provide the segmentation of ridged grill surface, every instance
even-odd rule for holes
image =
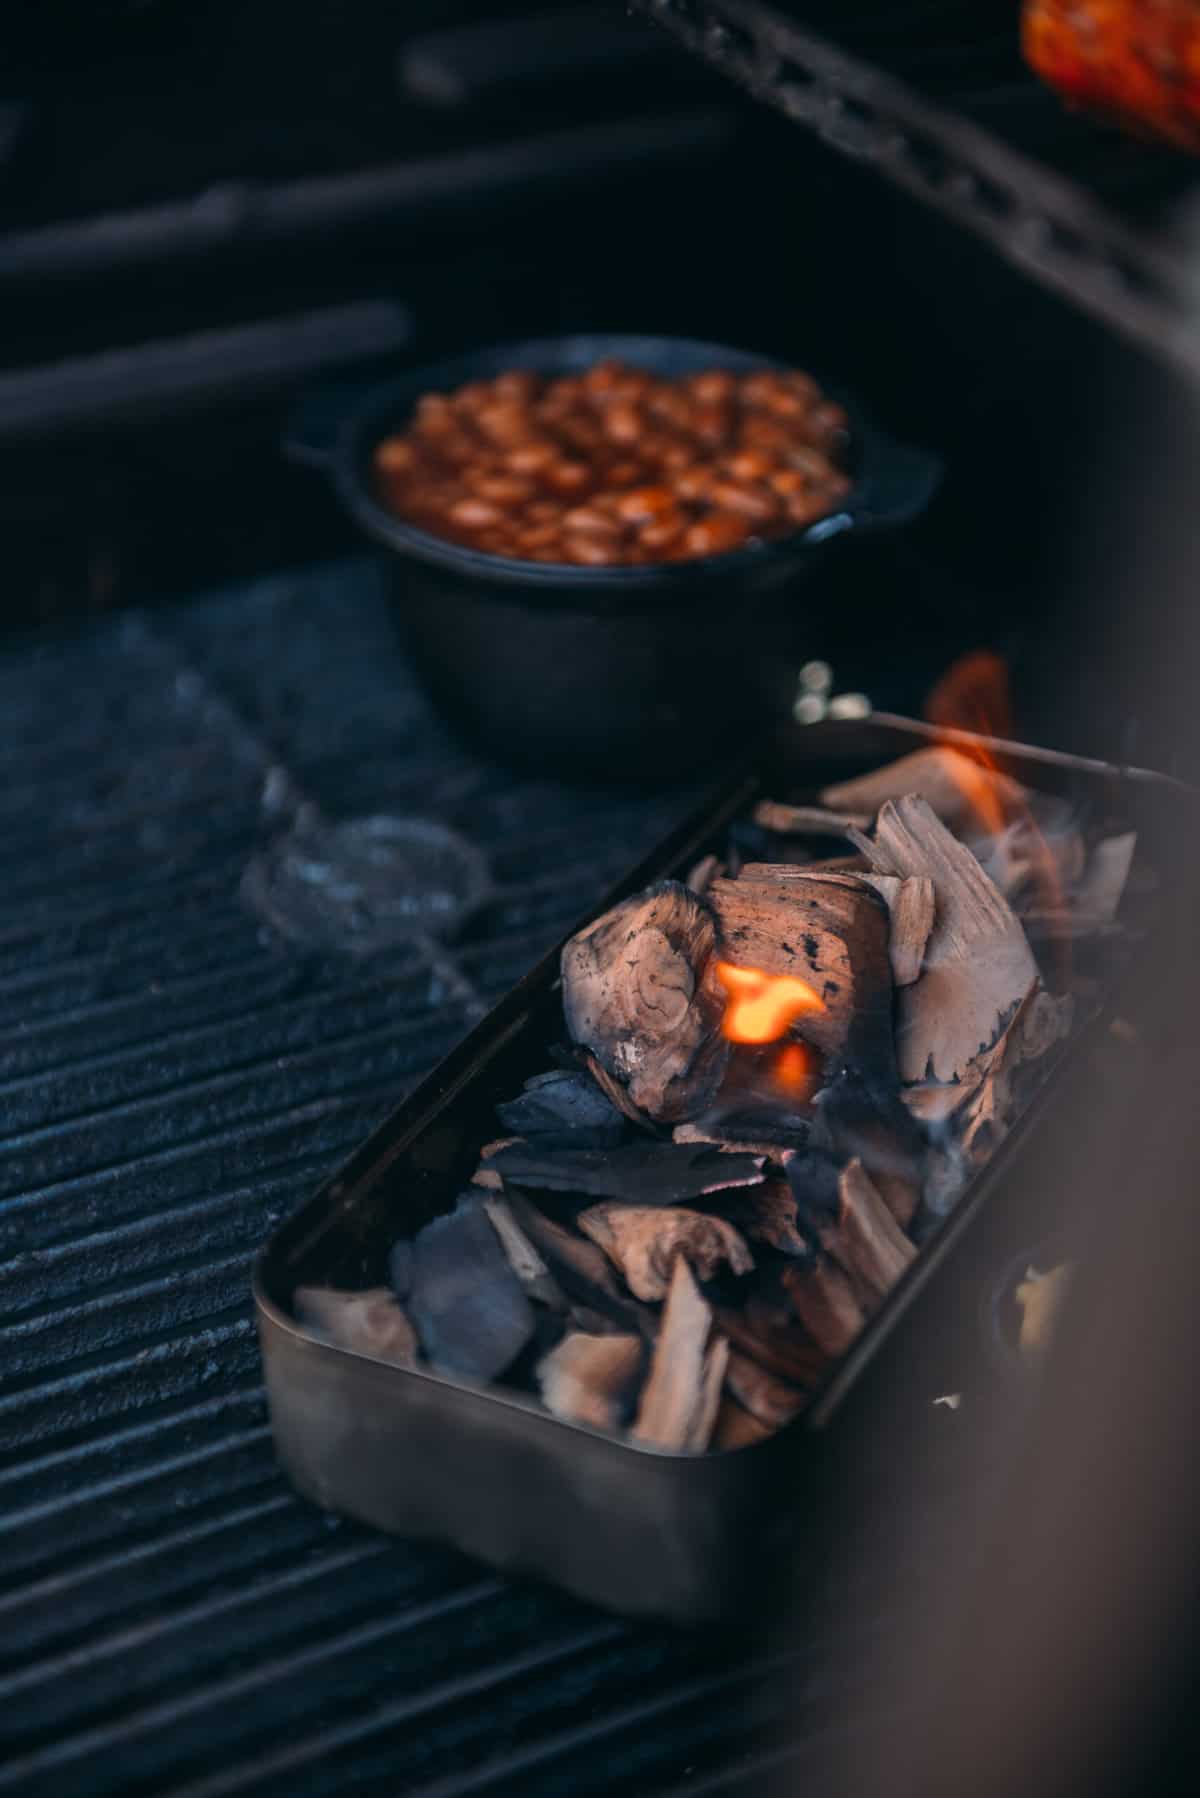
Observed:
[[[0,913],[0,1794],[131,1795],[521,1793],[737,1789],[767,1750],[784,1690],[793,1723],[821,1717],[820,1675],[773,1680],[767,1654],[730,1660],[728,1639],[625,1626],[543,1589],[504,1582],[458,1556],[331,1520],[294,1496],[273,1465],[247,1281],[254,1248],[602,889],[676,820],[687,796],[576,789],[502,773],[457,748],[411,685],[369,570],[351,563],[219,594],[185,609],[103,622],[70,640],[10,652],[0,663],[0,798],[6,854]],[[301,950],[258,921],[238,895],[246,861],[281,825],[279,793],[301,791],[333,819],[378,812],[439,818],[488,855],[497,896],[442,957],[403,945],[367,959]]]

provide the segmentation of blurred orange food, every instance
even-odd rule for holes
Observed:
[[[1023,0],[1022,47],[1030,66],[1069,102],[1103,114],[1127,128],[1164,139],[1194,152],[1200,151],[1200,0]]]

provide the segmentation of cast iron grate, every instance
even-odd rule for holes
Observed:
[[[844,155],[869,164],[915,197],[980,236],[1023,272],[1142,347],[1194,373],[1200,370],[1200,339],[1192,314],[1186,238],[1168,229],[1170,210],[1198,191],[1192,158],[1136,144],[1070,115],[1019,61],[1015,8],[965,7],[960,0],[910,0],[905,7],[761,4],[756,0],[631,0],[700,57]]]
[[[73,638],[10,652],[0,664],[5,880],[0,910],[0,1320],[0,1794],[320,1794],[519,1792],[710,1789],[751,1776],[785,1700],[791,1729],[817,1731],[828,1710],[828,1673],[800,1663],[781,1687],[767,1646],[731,1663],[729,1641],[624,1626],[545,1590],[504,1582],[456,1556],[334,1522],[294,1497],[274,1468],[249,1302],[249,1260],[261,1239],[608,883],[671,825],[687,796],[582,790],[503,774],[473,759],[447,737],[405,675],[371,572],[357,563],[271,580],[170,612],[111,619]],[[434,957],[412,944],[345,959],[282,941],[238,897],[245,863],[278,824],[278,794],[290,779],[333,819],[377,810],[439,818],[487,854],[496,890],[490,905]]]

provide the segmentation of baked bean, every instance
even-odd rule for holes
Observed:
[[[524,369],[418,400],[410,426],[379,441],[374,456],[376,491],[387,508],[424,529],[489,554],[594,567],[678,561],[721,553],[810,524],[840,503],[852,483],[834,459],[846,440],[846,414],[798,370],[758,370],[742,376],[718,369],[666,380],[609,360],[579,374],[550,379]]]
[[[691,556],[703,556],[724,553],[743,544],[751,533],[750,520],[733,513],[713,512],[688,528],[683,544]]]

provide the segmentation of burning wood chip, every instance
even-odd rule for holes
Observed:
[[[675,1256],[662,1323],[632,1432],[635,1438],[665,1448],[702,1452],[707,1447],[719,1408],[729,1351],[728,1341],[719,1336],[712,1340],[712,1312],[699,1290],[686,1257]]]
[[[672,1265],[685,1255],[702,1281],[710,1279],[725,1262],[736,1276],[753,1270],[754,1258],[738,1231],[723,1218],[680,1208],[668,1209],[609,1202],[581,1212],[577,1224],[611,1259],[636,1297],[649,1302],[663,1298],[672,1279]]]
[[[609,1074],[624,1084],[635,1107],[657,1120],[680,1121],[703,1110],[719,1086],[728,1058],[728,1046],[720,1030],[724,1002],[719,987],[707,977],[717,944],[716,924],[708,908],[682,885],[666,881],[615,908],[568,942],[562,956],[564,1010],[571,1039],[590,1050]]]
[[[830,1359],[837,1359],[849,1349],[865,1325],[865,1315],[856,1297],[849,1277],[837,1263],[820,1254],[803,1263],[790,1263],[781,1276],[796,1312],[817,1345]]]
[[[496,1106],[499,1122],[516,1137],[550,1139],[583,1148],[601,1149],[619,1144],[627,1135],[625,1119],[587,1073],[555,1070],[527,1082],[519,1098]]]
[[[558,1149],[541,1152],[535,1144],[512,1143],[492,1156],[490,1166],[504,1181],[528,1188],[609,1198],[623,1198],[642,1205],[671,1205],[727,1189],[761,1183],[763,1176],[761,1157],[725,1154],[707,1145],[661,1142],[629,1145],[607,1151]]]
[[[890,918],[889,955],[895,987],[912,985],[922,973],[926,949],[935,919],[935,894],[932,880],[927,877],[903,878],[879,874],[864,876],[887,904]]]
[[[766,1370],[758,1362],[731,1346],[726,1373],[726,1390],[758,1421],[773,1432],[792,1420],[804,1407],[806,1394]]]
[[[607,1256],[595,1244],[549,1218],[520,1193],[508,1193],[504,1202],[524,1235],[536,1249],[573,1302],[573,1317],[584,1327],[585,1317],[608,1319],[610,1328],[652,1336],[658,1327],[655,1316],[620,1288]],[[587,1320],[586,1327],[592,1333],[598,1333],[598,1324]]]
[[[1074,896],[1076,910],[1086,919],[1097,924],[1111,924],[1115,919],[1129,874],[1136,846],[1136,833],[1131,832],[1103,840],[1095,845]]]
[[[1020,922],[968,849],[953,837],[922,798],[911,795],[883,805],[870,851],[878,871],[907,877],[931,876],[936,896],[937,913],[919,980],[900,990],[899,1063],[905,1081],[922,1081],[929,1072],[941,1082],[958,1078],[976,1054],[994,1041],[1004,1019],[1020,1003],[1038,976],[1036,965]]]
[[[405,1368],[416,1364],[418,1349],[416,1333],[392,1292],[384,1287],[352,1291],[301,1285],[294,1293],[294,1308],[299,1321],[341,1347]]]
[[[544,1403],[555,1416],[616,1432],[623,1423],[640,1377],[644,1353],[643,1339],[635,1335],[596,1335],[580,1331],[567,1334],[559,1345],[539,1362],[536,1372]]]
[[[825,788],[820,795],[822,803],[834,809],[875,813],[886,803],[908,796],[919,796],[943,822],[956,826],[980,811],[996,814],[1024,809],[1027,791],[1014,779],[949,746],[939,745],[916,751],[872,773]]]
[[[486,1383],[507,1368],[535,1332],[535,1316],[479,1195],[465,1195],[453,1213],[433,1220],[414,1239],[409,1309],[427,1359],[437,1369]]]
[[[564,1312],[570,1308],[567,1299],[539,1251],[516,1220],[510,1206],[504,1199],[497,1197],[483,1200],[485,1211],[502,1245],[511,1267],[521,1285],[529,1296],[553,1310]]]
[[[887,910],[875,893],[854,877],[812,876],[805,869],[788,870],[786,877],[713,881],[709,898],[721,928],[723,966],[801,982],[816,1001],[797,1006],[793,1028],[825,1054],[839,1055],[849,1052],[866,1065],[887,1069],[894,1068]],[[749,1036],[728,1018],[725,1029],[738,1040],[772,1040],[787,1027],[787,1019],[767,1036]]]
[[[843,836],[848,829],[868,829],[873,821],[874,811],[846,814],[820,807],[788,805],[765,799],[755,806],[753,815],[756,823],[780,835],[821,836]]]
[[[1031,1267],[1027,1270],[1025,1279],[1017,1288],[1015,1296],[1022,1313],[1019,1335],[1019,1347],[1029,1360],[1038,1360],[1050,1347],[1069,1289],[1074,1269],[1072,1263],[1062,1263],[1042,1273]]]

